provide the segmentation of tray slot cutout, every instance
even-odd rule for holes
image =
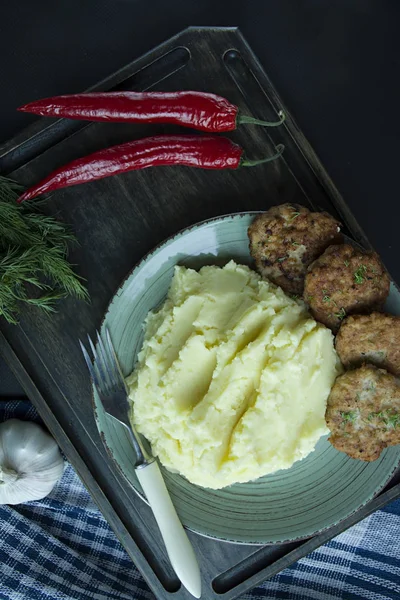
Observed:
[[[233,48],[226,51],[222,57],[225,67],[243,96],[246,102],[251,107],[255,107],[252,116],[268,121],[278,120],[278,113],[281,107],[273,104],[261,86],[258,80],[243,58],[240,52]],[[260,126],[259,129],[268,133],[270,137],[279,143],[281,128],[269,128]],[[263,97],[263,104],[258,103],[261,94]]]
[[[162,55],[144,67],[134,73],[126,79],[106,91],[122,91],[126,90],[135,91],[143,91],[148,90],[174,74],[178,71],[186,66],[191,59],[191,54],[188,48],[184,46],[179,46]]]
[[[217,576],[212,582],[212,587],[215,593],[221,595],[225,594],[266,568],[270,568],[281,559],[300,546],[305,541],[284,544],[277,546],[267,546],[255,552],[234,566]],[[270,578],[280,570],[277,564],[277,568],[272,568],[270,573],[267,574],[266,579]]]
[[[326,203],[326,191],[321,187],[320,174],[313,168],[317,159],[307,141],[299,130],[289,111],[280,99],[269,80],[260,82],[256,72],[249,66],[241,52],[234,47],[225,51],[222,55],[222,60],[227,71],[238,88],[251,111],[251,116],[269,121],[278,120],[278,111],[283,110],[286,115],[286,121],[282,126],[274,128],[262,127],[257,127],[259,139],[272,142],[274,146],[280,143],[285,144],[285,150],[279,161],[289,172],[299,188],[308,200],[313,210],[317,210]],[[329,209],[335,217],[340,218],[333,203]],[[307,174],[304,168],[305,161],[309,168]]]

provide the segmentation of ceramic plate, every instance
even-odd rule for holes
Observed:
[[[361,507],[380,491],[396,469],[400,459],[400,447],[392,447],[384,451],[377,461],[370,463],[354,460],[335,450],[323,436],[318,443],[314,452],[291,467],[246,484],[239,484],[217,491],[201,488],[190,483],[182,477],[162,469],[167,486],[180,517],[185,526],[201,534],[227,541],[257,544],[277,543],[308,537],[339,522]],[[206,264],[223,265],[231,259],[243,264],[250,264],[247,229],[256,213],[242,213],[214,219],[189,228],[169,239],[146,256],[135,268],[115,295],[106,314],[103,326],[109,329],[123,371],[126,376],[132,371],[143,340],[143,324],[148,311],[158,306],[165,298],[172,278],[175,265],[179,264],[197,269]],[[143,497],[134,469],[135,456],[123,427],[118,429],[106,416],[96,397],[95,400],[97,424],[110,454],[135,490]],[[392,284],[387,308],[391,313],[400,314],[400,294]]]

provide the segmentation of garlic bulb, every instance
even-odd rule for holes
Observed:
[[[43,498],[48,495],[63,472],[64,466],[64,460],[54,439],[37,424],[32,422],[26,422],[15,419],[11,419],[0,424],[0,504],[17,504]]]

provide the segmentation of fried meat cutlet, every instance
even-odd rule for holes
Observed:
[[[390,279],[379,257],[375,252],[360,250],[349,244],[330,245],[322,255],[309,266],[305,280],[304,299],[309,305],[314,318],[329,327],[334,331],[338,330],[342,320],[349,314],[361,314],[381,309],[389,293]]]
[[[366,364],[357,369],[346,372],[337,378],[328,399],[326,414],[326,421],[331,433],[329,440],[334,447],[353,458],[368,461],[373,461],[377,459],[385,447],[400,444],[400,387],[394,376],[370,364]]]
[[[387,370],[395,376],[400,377],[400,316],[396,316],[377,312],[367,315],[358,315],[350,316],[344,320],[336,337],[336,349],[344,368],[352,368],[357,367],[366,362]]]
[[[272,208],[256,217],[248,230],[250,245],[250,252],[255,262],[256,268],[263,278],[269,279],[288,293],[300,295],[303,293],[305,275],[308,266],[331,244],[341,243],[340,223],[326,212],[312,212],[306,207],[296,204],[283,204]]]

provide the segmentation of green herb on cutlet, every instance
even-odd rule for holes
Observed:
[[[356,411],[346,411],[348,412],[342,411],[340,414],[344,423],[354,423],[357,417],[357,415]]]
[[[362,284],[363,283],[365,279],[365,275],[367,270],[367,267],[364,265],[360,265],[354,273],[354,279],[355,283],[360,284]]]
[[[367,418],[370,422],[374,420],[382,421],[386,425],[392,428],[400,427],[400,413],[389,410],[385,410],[378,412],[370,412]]]
[[[340,320],[343,320],[346,316],[346,312],[344,308],[342,307],[338,312],[334,313],[335,317]]]

